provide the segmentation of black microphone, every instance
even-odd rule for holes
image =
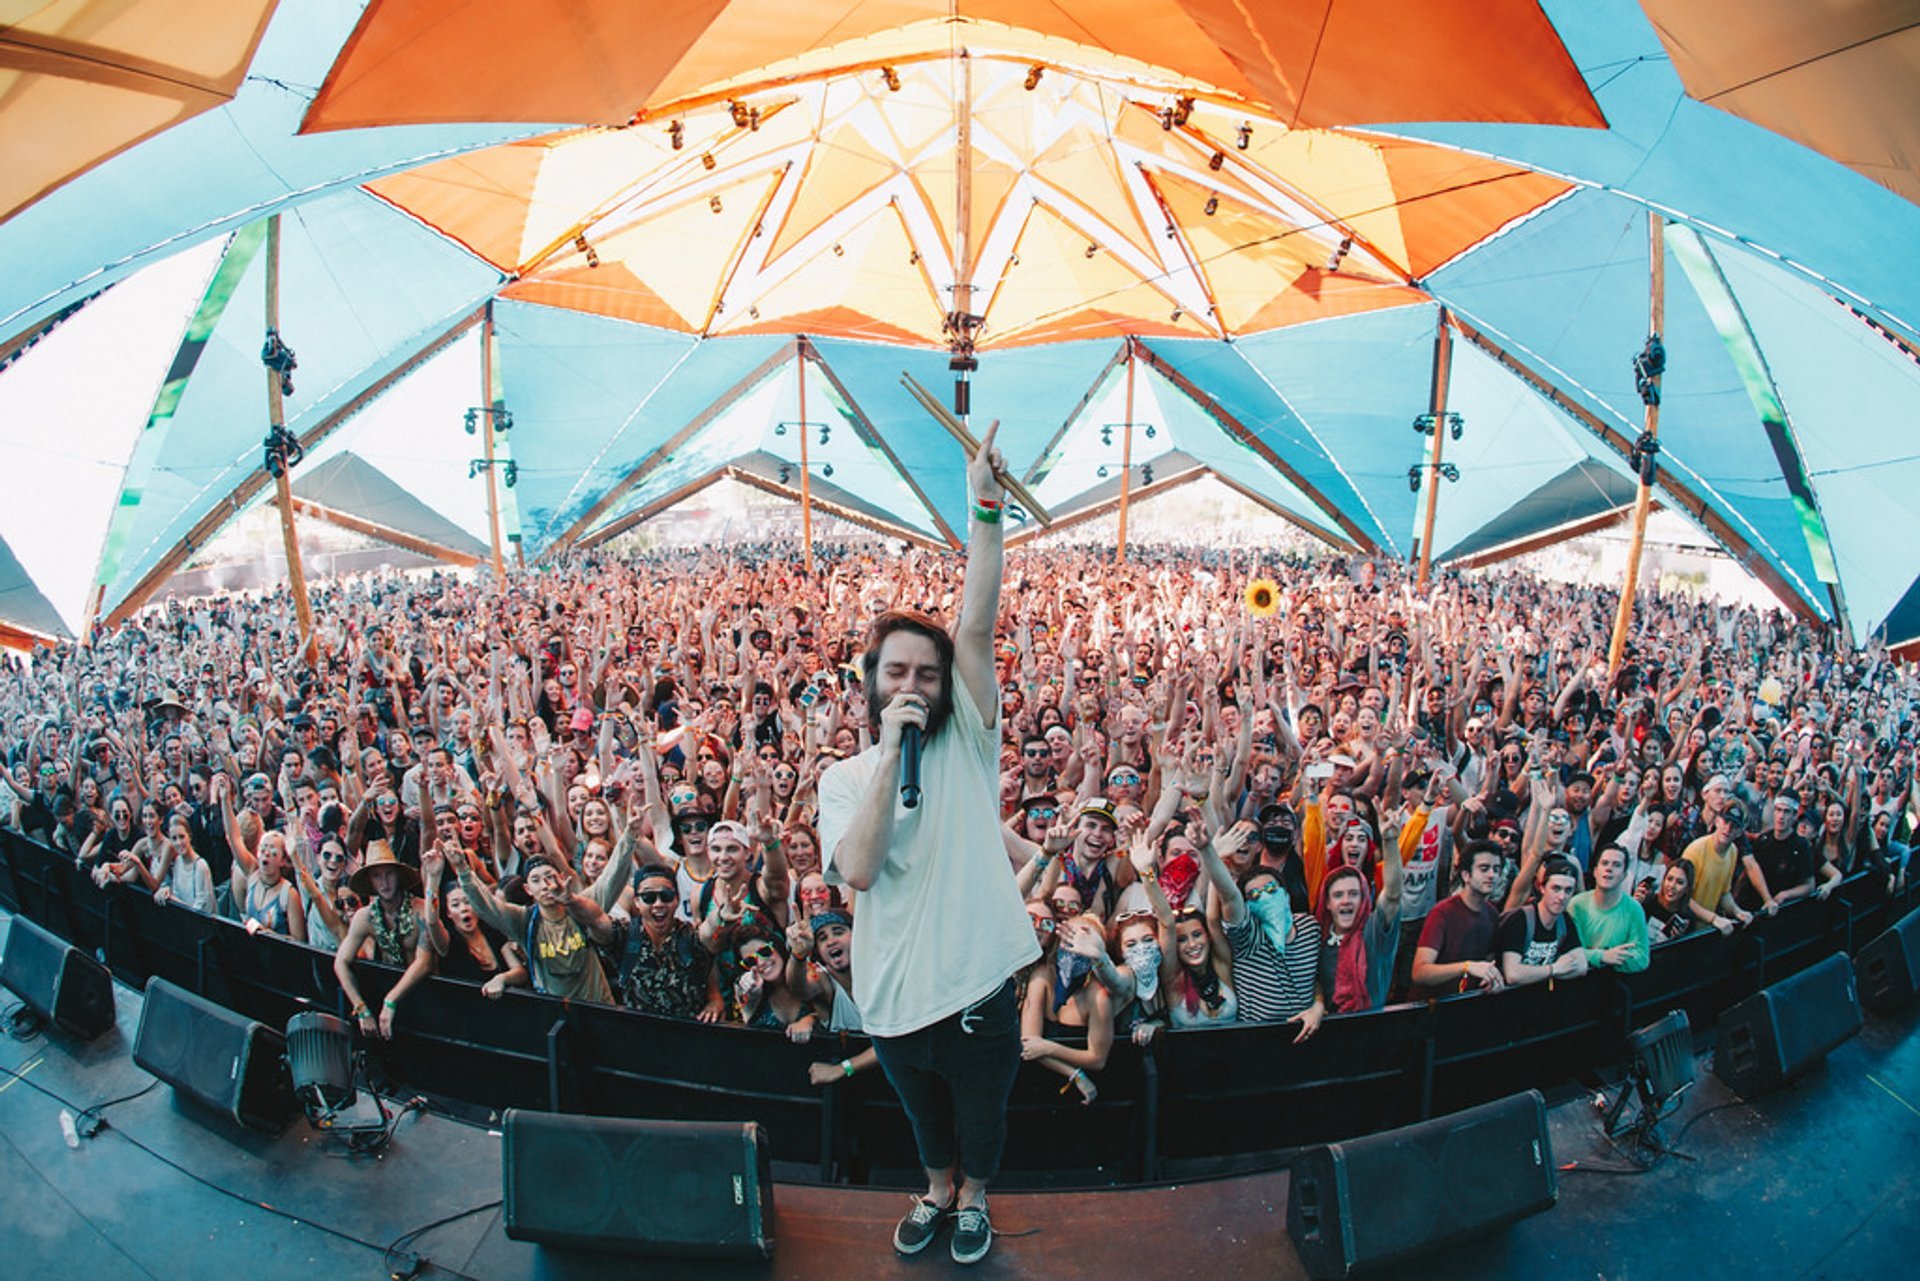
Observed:
[[[922,794],[920,779],[923,730],[917,725],[904,725],[901,729],[901,741],[900,792],[902,805],[908,809],[918,808]]]

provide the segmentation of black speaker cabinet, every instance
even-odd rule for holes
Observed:
[[[1815,1064],[1860,1029],[1863,1022],[1851,959],[1839,952],[1727,1009],[1718,1019],[1714,1072],[1736,1093],[1749,1097],[1774,1089]]]
[[[115,1013],[110,972],[100,962],[30,920],[16,914],[11,920],[0,970],[0,984],[16,995],[34,1012],[68,1034],[89,1040],[115,1025]]]
[[[504,1227],[509,1238],[555,1246],[692,1258],[768,1258],[773,1254],[773,1203],[769,1146],[764,1131],[755,1123],[697,1123],[588,1117],[513,1109],[503,1116]]]
[[[231,1118],[242,1126],[270,1133],[282,1131],[297,1111],[286,1063],[284,1037],[276,1031],[158,977],[148,983],[133,1053],[135,1064],[172,1085],[179,1094]]]
[[[1287,1227],[1308,1275],[1320,1281],[1408,1260],[1463,1236],[1491,1229],[1552,1207],[1557,1201],[1557,1181],[1547,1133],[1544,1097],[1532,1090],[1470,1109],[1380,1134],[1303,1150],[1292,1163]]]
[[[1910,1001],[1920,989],[1920,909],[1909,914],[1861,949],[1856,959],[1859,997],[1865,1008],[1882,1015],[1893,1013]]]

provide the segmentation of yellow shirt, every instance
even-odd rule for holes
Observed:
[[[1693,865],[1695,873],[1692,901],[1711,912],[1718,912],[1720,904],[1731,888],[1735,871],[1739,864],[1740,852],[1737,842],[1730,844],[1723,853],[1717,849],[1715,837],[1708,835],[1697,839],[1688,845],[1682,856],[1685,861]]]

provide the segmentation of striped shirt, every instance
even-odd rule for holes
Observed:
[[[1237,997],[1241,1022],[1286,1021],[1308,1008],[1313,1003],[1321,939],[1320,925],[1310,914],[1294,914],[1284,949],[1276,948],[1256,917],[1250,911],[1237,926],[1224,927],[1234,962],[1233,982]]]

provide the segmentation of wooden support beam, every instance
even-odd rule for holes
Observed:
[[[842,504],[815,497],[812,502],[821,510],[840,519],[886,537],[899,538],[925,550],[947,550],[943,543],[911,529],[884,521]],[[797,502],[799,497],[798,490],[738,466],[730,466],[725,470],[728,478],[763,492]]]
[[[744,397],[791,356],[791,348],[782,346],[739,380],[703,411],[651,452],[628,474],[605,491],[600,498],[557,539],[539,554],[540,558],[564,552],[583,539],[589,530],[630,491],[682,447]]]
[[[852,416],[856,434],[888,460],[901,480],[915,496],[950,547],[958,552],[964,545],[916,480],[828,363],[822,358],[818,363],[818,369],[837,392]]]
[[[1360,549],[1353,544],[1330,536],[1327,532],[1265,495],[1223,473],[1213,471],[1209,472],[1216,481],[1300,529],[1316,539],[1345,553],[1357,553]]]
[[[1138,356],[1228,431],[1230,435],[1253,451],[1260,459],[1294,485],[1346,534],[1355,548],[1369,555],[1378,554],[1379,548],[1373,539],[1337,505],[1331,502],[1310,481],[1208,394],[1145,344],[1139,344]]]
[[[1631,534],[1622,587],[1609,647],[1607,671],[1609,680],[1619,671],[1632,622],[1647,522],[1651,505],[1652,475],[1644,469],[1639,474]],[[1648,212],[1650,281],[1649,343],[1661,342],[1664,327],[1665,275],[1664,220],[1658,213]],[[1644,407],[1644,435],[1650,440],[1658,440],[1661,376],[1656,372],[1647,377],[1652,386]]]
[[[203,547],[270,482],[263,468],[246,471],[238,485],[195,524],[181,540],[146,573],[105,619],[105,625],[113,628],[140,610],[152,596],[197,550]],[[303,448],[309,452],[386,391],[458,340],[481,319],[481,308],[477,308],[422,345],[398,365],[298,437]]]
[[[1056,515],[1050,526],[1032,524],[1005,537],[1005,545],[1010,548],[1030,542],[1043,535],[1057,532],[1107,516],[1121,512],[1125,503],[1142,501],[1187,484],[1211,473],[1204,465],[1196,465],[1170,476],[1157,478],[1150,484],[1141,485],[1129,496],[1124,493],[1064,515]]]
[[[1431,449],[1425,477],[1426,493],[1422,535],[1420,541],[1416,589],[1424,593],[1429,581],[1433,534],[1436,517],[1446,425],[1451,351],[1450,331],[1447,323],[1448,309],[1442,305],[1439,309],[1434,348],[1428,417],[1431,422]]]
[[[1739,564],[1764,584],[1790,611],[1808,622],[1825,625],[1817,610],[1726,519],[1680,479],[1672,469],[1661,468],[1658,489],[1665,495],[1664,504],[1697,520]],[[1621,430],[1586,407],[1578,398],[1455,313],[1451,316],[1454,331],[1522,379],[1557,408],[1589,429],[1622,459],[1630,461],[1633,443]]]
[[[659,497],[580,539],[579,547],[592,548],[612,539],[700,492],[727,476],[729,468],[721,466]]]
[[[294,512],[290,499],[290,472],[293,458],[273,452],[277,462],[274,474],[290,593],[294,602],[301,647],[302,662],[312,664],[316,659],[311,602],[297,539]],[[267,220],[265,322],[269,337],[277,336],[280,323],[280,263],[281,217],[276,213]],[[281,372],[270,367],[265,370],[268,398],[270,427],[269,450],[275,452],[284,427],[284,402]]]
[[[1033,463],[1021,478],[1026,484],[1038,484],[1043,479],[1042,470],[1050,454],[1057,449],[1071,427],[1092,405],[1108,374],[1130,358],[1129,345],[1124,342],[1119,345],[1114,354],[1093,378],[1083,396],[1041,448]]]
[[[1446,564],[1455,569],[1482,569],[1568,541],[1614,527],[1626,521],[1633,512],[1632,504],[1618,507],[1464,557],[1449,560]],[[1651,505],[1653,511],[1661,510],[1661,504],[1655,500]]]
[[[492,363],[495,332],[493,303],[490,299],[484,309],[480,336],[482,397],[479,429],[483,434],[488,506],[490,561],[495,584],[504,582],[505,575],[502,548],[499,496],[499,481],[495,473],[495,444],[496,422]]]
[[[291,501],[296,512],[349,531],[370,537],[397,547],[462,567],[472,567],[482,563],[481,557],[446,546],[364,518],[293,495]]]
[[[1137,369],[1136,342],[1130,334],[1125,341],[1125,351],[1127,357],[1122,450],[1122,471],[1118,501],[1115,564],[1124,564],[1126,560],[1127,542],[1127,523],[1132,473],[1131,459],[1134,423],[1135,399],[1135,384]]]

